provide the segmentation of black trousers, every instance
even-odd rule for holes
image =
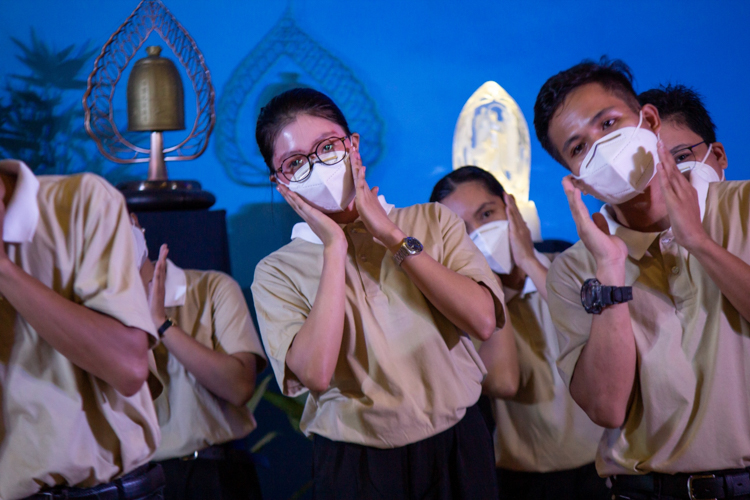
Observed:
[[[593,463],[574,469],[544,473],[515,471],[497,468],[499,495],[500,500],[609,500],[611,494],[609,489],[606,485],[606,479],[598,476]]]
[[[166,485],[164,489],[164,500],[262,500],[262,494],[254,463],[248,459],[230,456],[224,459],[204,459],[184,460],[180,458],[172,459],[159,462],[164,470],[166,481]]]
[[[381,449],[355,444],[333,441],[318,435],[314,435],[313,474],[313,499],[467,499],[476,500],[497,498],[492,439],[476,405],[468,409],[463,419],[453,427],[430,438],[398,448]]]

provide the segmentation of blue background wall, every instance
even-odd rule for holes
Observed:
[[[304,31],[351,70],[376,104],[377,112],[385,123],[380,161],[370,166],[369,181],[398,206],[426,201],[435,182],[450,170],[452,135],[459,111],[472,92],[486,80],[496,80],[516,99],[530,125],[533,120],[533,102],[540,87],[547,77],[586,58],[597,58],[603,54],[623,59],[633,68],[638,92],[669,81],[691,85],[703,94],[718,128],[718,139],[724,143],[730,159],[728,179],[750,178],[750,165],[743,156],[750,105],[746,92],[750,66],[750,3],[743,1],[548,1],[511,2],[487,1],[350,2],[327,0],[293,2],[292,17]],[[286,242],[295,217],[285,206],[271,204],[283,200],[269,187],[246,187],[232,181],[218,159],[214,136],[206,153],[197,161],[169,165],[171,178],[195,178],[218,197],[216,207],[228,210],[233,273],[243,287],[250,286],[254,266],[261,257]],[[31,0],[23,2],[4,0],[0,9],[0,87],[12,75],[28,71],[15,57],[19,53],[10,36],[28,43],[32,27],[41,40],[58,48],[90,41],[96,53],[136,6],[137,1]],[[219,100],[237,66],[281,19],[289,5],[285,1],[167,0],[167,6],[194,38],[205,56]],[[566,172],[542,150],[532,131],[531,199],[535,200],[542,222],[543,237],[577,240],[559,181]],[[248,125],[238,133],[248,151],[253,148],[253,130]],[[70,103],[80,102],[83,90],[64,93]],[[295,485],[273,485],[276,494]],[[91,59],[81,74],[86,77],[94,64]],[[71,170],[85,169],[85,165],[71,165]],[[279,80],[271,74],[268,84]]]
[[[617,2],[581,1],[494,2],[490,1],[349,2],[329,1],[293,1],[293,17],[306,33],[352,70],[376,104],[385,126],[382,157],[370,168],[369,181],[398,206],[426,201],[435,182],[450,169],[452,135],[458,113],[469,95],[486,80],[496,80],[515,98],[531,125],[535,95],[547,77],[585,58],[597,58],[603,54],[624,59],[634,70],[637,90],[645,90],[663,82],[684,82],[704,94],[730,158],[729,179],[749,178],[750,166],[741,155],[746,136],[745,119],[750,113],[750,102],[745,91],[750,70],[750,3],[742,1],[707,2],[691,1],[639,1]],[[0,77],[24,71],[10,36],[28,42],[31,27],[41,39],[59,48],[88,41],[98,50],[138,4],[134,1],[34,0],[17,3],[5,0],[0,11]],[[214,0],[210,2],[171,0],[166,5],[196,40],[207,61],[219,99],[237,65],[253,49],[285,13],[288,2]],[[234,273],[243,286],[250,285],[258,243],[254,243],[252,218],[260,215],[277,217],[285,232],[264,231],[264,240],[278,246],[286,240],[290,214],[282,207],[271,209],[264,204],[281,199],[268,187],[245,187],[233,182],[217,159],[214,136],[207,152],[198,161],[169,165],[172,178],[196,178],[218,197],[217,206],[229,211]],[[537,202],[544,238],[576,239],[559,181],[565,172],[541,149],[532,131],[532,164],[531,197]],[[255,148],[250,127],[240,133],[248,148]],[[92,60],[83,72],[85,77],[93,66]],[[79,100],[83,92],[70,94]]]

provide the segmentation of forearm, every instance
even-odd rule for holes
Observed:
[[[490,290],[469,278],[459,274],[445,267],[424,252],[407,258],[402,263],[401,268],[425,296],[430,303],[456,326],[463,331],[476,338],[484,341],[488,340],[496,328],[496,318],[494,301]]]
[[[148,376],[148,334],[140,329],[127,327],[115,319],[82,306],[64,298],[8,260],[1,260],[0,265],[0,293],[43,339],[75,365],[108,383],[124,395],[132,395],[140,389]]]
[[[343,334],[346,298],[345,268],[346,258],[346,247],[340,248],[333,247],[325,249],[324,262],[319,287],[310,313],[294,339],[286,355],[286,364],[304,386],[313,391],[323,391],[329,386],[338,360]]]
[[[216,351],[202,344],[189,335],[176,324],[165,331],[162,342],[169,351],[195,378],[198,382],[216,396],[225,400],[236,406],[240,406],[246,403],[251,398],[254,391],[256,379],[256,359],[254,354],[247,352],[237,353],[232,355]]]
[[[546,281],[548,269],[534,256],[523,262],[518,264],[530,279],[531,279],[544,301],[547,302],[547,298]]]
[[[589,340],[584,347],[576,365],[570,387],[571,396],[587,414],[593,422],[603,427],[612,428],[620,427],[624,422],[635,379],[636,361],[636,349],[628,303],[623,303],[605,307],[600,315],[593,315]],[[604,271],[597,272],[597,277],[602,283],[612,286],[622,286],[624,282],[624,270],[612,272]]]
[[[506,320],[504,327],[496,330],[488,340],[482,344],[479,350],[479,355],[487,370],[487,375],[482,385],[484,394],[492,398],[500,399],[513,397],[517,392],[520,381],[520,372],[517,349],[513,328],[510,321]]]
[[[705,238],[702,242],[689,250],[694,255],[723,294],[746,321],[750,321],[750,265],[728,251],[709,238]]]

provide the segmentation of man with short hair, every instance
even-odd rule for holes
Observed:
[[[663,125],[658,109],[650,103],[641,106],[632,87],[630,71],[623,62],[603,60],[598,63],[586,61],[552,77],[542,86],[535,105],[535,128],[542,146],[572,174],[562,181],[581,240],[553,262],[547,280],[549,306],[561,339],[558,366],[575,400],[594,421],[606,428],[597,456],[598,473],[612,478],[614,498],[750,498],[750,398],[746,390],[750,360],[750,237],[746,223],[750,207],[750,182],[715,182],[708,186],[702,218],[698,195],[657,136]],[[607,203],[592,219],[581,199],[582,190]]]
[[[161,437],[148,385],[148,346],[156,344],[156,333],[148,314],[147,300],[134,263],[131,227],[122,195],[104,180],[92,174],[35,177],[25,164],[14,160],[1,160],[0,169],[0,231],[4,237],[0,255],[0,471],[0,498],[7,500],[23,498],[136,499],[160,499],[164,480],[161,468],[147,464]]]

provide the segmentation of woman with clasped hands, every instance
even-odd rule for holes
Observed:
[[[483,257],[469,239],[462,220],[439,203],[396,208],[368,186],[359,153],[359,134],[351,133],[340,109],[326,96],[311,89],[295,89],[276,96],[260,112],[255,137],[279,192],[305,222],[295,225],[291,242],[259,262],[252,288],[263,341],[283,393],[291,397],[309,390],[300,428],[314,439],[314,496],[320,498],[486,498],[497,497],[491,438],[476,406],[486,371],[468,336],[485,341],[503,323],[502,292]]]

